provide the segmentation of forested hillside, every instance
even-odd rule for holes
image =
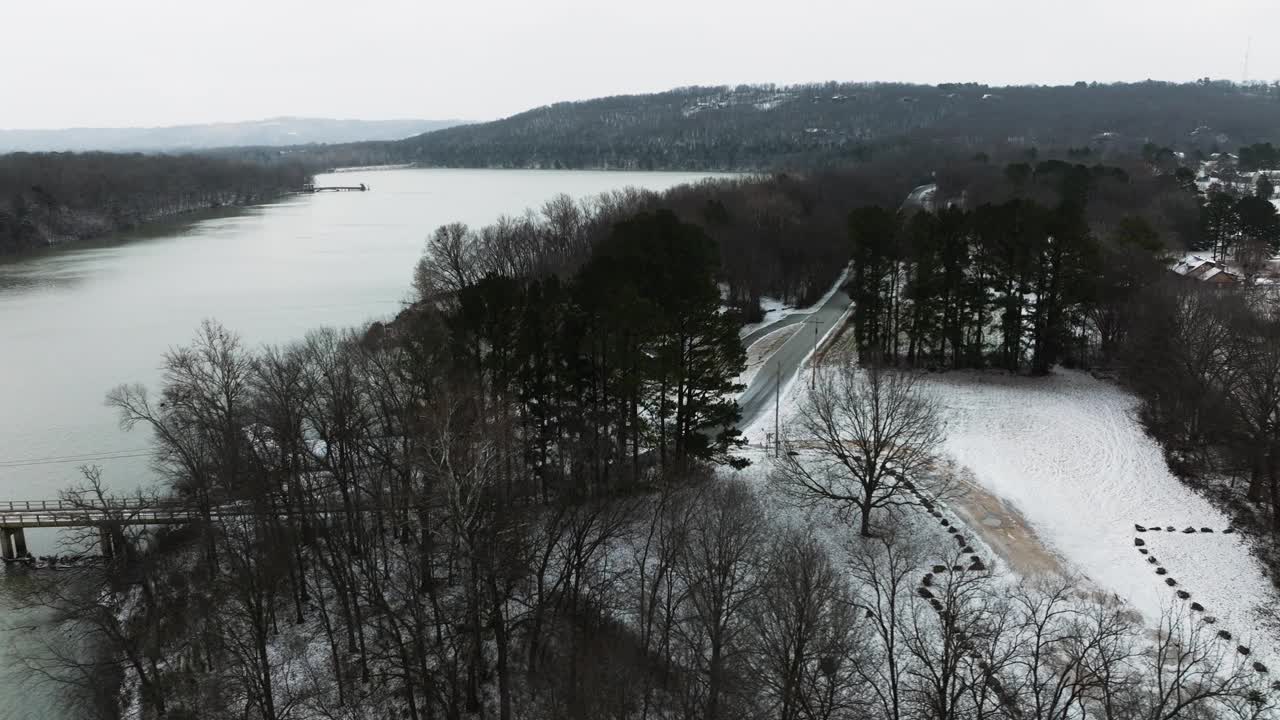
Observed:
[[[989,151],[1002,146],[1060,148],[1093,145],[1097,150],[1136,149],[1148,140],[1177,149],[1209,151],[1280,138],[1280,86],[1203,82],[1188,84],[1150,83],[999,88],[976,84],[922,85],[829,83],[779,87],[770,85],[683,88],[657,94],[618,96],[543,106],[499,121],[451,128],[392,143],[296,150],[323,165],[331,153],[349,156],[368,153],[371,158],[441,167],[495,167],[679,169],[771,169],[839,163],[863,158],[888,146],[908,142]]]
[[[144,223],[197,210],[258,203],[302,187],[309,174],[298,164],[263,165],[197,156],[157,156],[96,153],[18,153],[0,156],[0,255],[97,237],[139,226]]]

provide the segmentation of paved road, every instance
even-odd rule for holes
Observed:
[[[932,211],[937,188],[936,183],[931,183],[914,188],[904,202],[903,209],[922,209]]]
[[[741,338],[742,343],[744,348],[748,349],[755,343],[777,330],[808,320],[810,315],[809,311],[790,314],[775,322],[757,329],[745,336]]]
[[[799,370],[802,360],[813,348],[815,340],[813,326],[802,329],[776,350],[756,375],[737,401],[743,413],[738,426],[745,429],[766,410],[771,411],[774,401],[774,392],[779,372],[783,385]],[[811,313],[791,315],[778,322],[755,331],[743,339],[744,347],[749,346],[771,332],[796,323],[816,321],[819,336],[824,335],[849,307],[851,301],[843,291],[836,291],[821,307]],[[749,438],[755,443],[763,438]]]

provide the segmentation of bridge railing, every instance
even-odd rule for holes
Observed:
[[[0,528],[65,527],[85,527],[105,525],[137,525],[185,523],[205,520],[220,521],[258,516],[281,516],[304,515],[318,518],[390,511],[414,511],[420,508],[418,503],[405,504],[390,498],[363,499],[348,504],[336,498],[310,498],[301,502],[278,499],[265,505],[256,505],[245,500],[229,500],[215,503],[209,508],[199,508],[188,499],[176,498],[145,497],[109,501],[71,502],[64,500],[34,500],[0,501]]]
[[[147,510],[139,511],[125,518],[107,512],[82,509],[76,512],[36,511],[25,511],[15,514],[0,513],[0,527],[11,528],[92,526],[121,523],[132,525],[184,523],[201,519],[201,514],[194,511],[178,509],[170,510]]]
[[[97,501],[79,502],[71,502],[63,500],[32,500],[0,501],[0,513],[77,511],[100,510],[128,510],[181,507],[188,504],[177,500],[141,498],[125,498],[105,503]]]

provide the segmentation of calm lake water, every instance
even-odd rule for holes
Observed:
[[[452,220],[483,226],[503,214],[517,214],[562,192],[578,198],[628,186],[659,189],[704,178],[707,174],[556,171],[389,170],[335,174],[316,178],[319,185],[367,183],[373,192],[310,194],[220,217],[141,233],[113,244],[69,249],[0,264],[0,500],[52,499],[78,476],[79,465],[99,464],[110,487],[123,492],[150,483],[146,454],[149,438],[145,431],[123,432],[102,398],[120,383],[141,382],[156,389],[162,353],[189,341],[203,318],[214,318],[237,332],[249,346],[300,339],[308,329],[322,325],[345,327],[394,315],[408,297],[413,267],[431,230]],[[0,688],[0,720],[58,717],[49,694],[13,672],[26,648],[25,634],[2,629],[14,621],[12,594],[0,593]],[[28,531],[28,545],[36,555],[56,552],[56,534]]]

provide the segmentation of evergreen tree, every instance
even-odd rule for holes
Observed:
[[[895,253],[902,222],[900,215],[880,207],[872,206],[856,210],[850,215],[849,226],[853,264],[849,294],[853,304],[853,320],[856,346],[860,357],[888,356],[890,348],[889,338],[894,296],[892,291],[896,267]]]
[[[715,244],[699,226],[682,222],[669,210],[645,213],[618,224],[609,238],[601,244],[584,275],[599,274],[620,296],[635,295],[623,304],[628,308],[649,307],[645,322],[631,325],[634,335],[627,343],[636,368],[648,367],[647,378],[638,374],[637,380],[646,380],[650,408],[659,425],[658,444],[663,461],[681,463],[692,458],[727,460],[726,449],[739,441],[735,424],[739,411],[730,396],[742,388],[734,383],[745,364],[745,353],[739,341],[737,316],[720,310],[720,293],[715,278],[719,252]]]
[[[1271,200],[1274,195],[1275,190],[1274,185],[1268,176],[1264,174],[1260,174],[1256,184],[1256,196],[1263,200]]]
[[[1200,248],[1210,250],[1215,260],[1227,259],[1232,249],[1239,227],[1239,214],[1235,200],[1227,193],[1211,191],[1201,207],[1201,219],[1203,242]]]
[[[1272,256],[1280,251],[1280,217],[1275,206],[1269,201],[1257,196],[1247,196],[1240,199],[1235,206],[1235,215],[1238,220],[1240,233],[1242,241],[1264,247]]]
[[[1001,203],[985,203],[970,211],[950,206],[935,213],[918,211],[906,216],[870,206],[850,214],[853,266],[848,290],[854,302],[853,319],[855,338],[862,362],[881,361],[891,365],[981,367],[990,363],[1013,372],[1047,373],[1055,363],[1087,362],[1092,345],[1103,344],[1105,356],[1115,352],[1123,306],[1138,284],[1149,283],[1152,254],[1160,245],[1152,226],[1132,216],[1120,219],[1117,247],[1105,249],[1090,228],[1090,199],[1131,182],[1124,170],[1048,160],[1035,165],[1013,164],[1003,171],[1004,186],[1014,197]],[[1138,278],[1112,277],[1107,264],[1114,261],[1119,272],[1134,270]],[[1235,204],[1222,206],[1234,213]]]

